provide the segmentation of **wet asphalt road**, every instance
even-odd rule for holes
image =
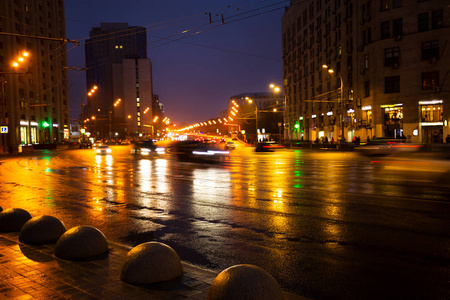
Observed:
[[[207,164],[180,162],[168,155],[158,158],[135,158],[130,153],[130,146],[112,146],[112,156],[96,156],[91,149],[41,152],[35,155],[0,158],[0,204],[3,208],[18,207],[26,209],[34,216],[46,214],[60,218],[67,226],[90,225],[99,229],[111,240],[132,246],[151,240],[163,242],[175,249],[182,260],[219,271],[236,264],[247,263],[260,266],[273,275],[285,290],[314,299],[450,299],[450,161],[430,159],[401,157],[367,158],[354,153],[316,152],[293,150],[271,153],[254,153],[251,148],[240,147],[231,154],[230,159],[220,164]]]

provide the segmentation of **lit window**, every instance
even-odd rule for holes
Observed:
[[[441,112],[443,108],[443,104],[437,104],[435,105],[422,105],[421,114],[422,122],[443,122],[443,116]]]
[[[137,112],[137,115],[140,116],[140,112]]]
[[[138,101],[136,102],[140,102],[140,98],[135,99]]]
[[[124,46],[120,45],[120,49],[124,48],[122,47]]]
[[[137,125],[140,126],[140,122],[138,122]]]
[[[439,73],[438,71],[434,71],[432,72],[423,72],[422,75],[422,90],[426,90],[435,89],[439,87]]]
[[[137,107],[140,107],[140,103],[137,103]]]
[[[140,121],[140,117],[137,117],[137,121]]]
[[[116,45],[115,48],[118,49],[118,45]]]

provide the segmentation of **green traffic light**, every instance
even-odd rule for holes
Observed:
[[[50,124],[45,121],[42,123],[42,125],[45,129],[46,128],[50,126]]]
[[[299,128],[299,124],[297,123],[293,126],[297,129]]]

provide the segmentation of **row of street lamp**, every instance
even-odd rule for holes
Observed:
[[[212,119],[207,121],[201,122],[191,125],[185,127],[178,130],[181,132],[187,131],[192,129],[204,126],[207,126],[219,123],[224,123],[225,125],[230,121],[234,121],[234,117],[235,119],[238,112],[239,104],[237,104],[233,99],[232,104],[233,104],[229,113],[228,117],[224,118]],[[256,136],[258,133],[258,109],[257,105],[252,101],[254,100],[246,96],[245,100],[250,104],[254,104],[255,108]],[[273,91],[277,93],[281,91],[281,88],[272,83],[269,86]],[[273,111],[275,112],[277,111],[276,107]]]
[[[234,121],[238,112],[239,106],[240,105],[235,102],[234,101],[229,113],[228,117],[224,118],[212,119],[207,121],[201,122],[179,129],[182,132],[194,129],[195,128],[217,124],[217,123],[227,125],[230,121]],[[255,114],[256,132],[256,136],[258,136],[258,113],[259,111],[256,103],[251,98],[247,97],[245,99],[248,104],[255,106]],[[341,130],[341,137],[345,136],[344,135],[343,116],[343,108],[344,100],[336,100],[339,101],[341,106],[340,122]],[[273,84],[268,85],[273,91],[277,93],[281,91],[281,88]],[[94,86],[88,93],[88,96],[93,96],[97,90],[98,86]],[[333,74],[335,71],[327,65],[321,66],[329,72],[327,73]],[[338,75],[340,80],[340,89],[341,97],[342,99],[343,80],[341,75]],[[167,117],[161,122],[167,125],[171,122]],[[122,99],[118,99],[114,104],[115,107],[118,106]],[[157,115],[152,122],[155,123],[158,118]],[[273,108],[273,112],[277,112],[277,108]],[[23,61],[23,56],[17,60]],[[149,109],[148,107],[144,112],[144,115]],[[23,54],[24,57],[28,56],[28,54]],[[94,115],[91,119],[95,119]],[[131,118],[131,115],[126,117]]]
[[[98,91],[98,86],[94,85],[87,94],[90,97],[94,97]],[[119,98],[113,103],[113,107],[117,107],[121,104],[122,100],[123,99]],[[83,120],[84,123],[88,123],[91,119],[92,121],[96,120],[96,116],[92,115],[91,117]],[[167,125],[169,125],[171,120],[167,117],[165,117],[161,122]],[[112,112],[113,114],[112,107],[109,113],[110,113],[110,133],[111,135],[112,117]],[[143,114],[146,114],[150,112],[150,107],[147,107],[143,112]],[[152,123],[156,123],[160,117],[156,116],[155,116]],[[154,125],[145,124],[142,126],[150,127],[154,128]],[[127,115],[126,118],[131,120],[132,116],[133,115]]]

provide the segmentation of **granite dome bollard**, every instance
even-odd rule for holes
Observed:
[[[7,209],[0,212],[0,232],[16,232],[20,231],[22,227],[28,220],[32,218],[31,214],[27,211],[19,208],[10,208],[12,209]]]
[[[130,250],[127,255],[125,261],[122,266],[121,273],[121,280],[127,283],[134,284],[148,284],[167,281],[180,277],[183,273],[183,268],[178,254],[169,246],[165,244],[157,242],[148,242],[139,245]]]
[[[109,246],[106,238],[102,232],[94,227],[86,226],[77,226],[66,231],[57,241],[55,249],[55,256],[63,259],[74,260],[90,258],[103,254],[109,251]]]
[[[62,221],[57,218],[52,216],[45,215],[43,216],[34,217],[26,222],[23,226],[19,234],[19,241],[23,243],[30,244],[34,244],[55,243],[66,230],[66,228]]]
[[[261,268],[253,265],[244,264],[240,265],[236,265],[226,269],[217,276],[211,285],[208,292],[208,300],[242,299],[255,300],[271,300],[284,299],[284,295],[280,286],[273,276]]]

